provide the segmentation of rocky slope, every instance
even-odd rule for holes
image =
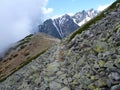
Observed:
[[[116,2],[111,5],[108,9],[95,18],[89,22],[82,26],[82,29],[80,29],[71,35],[70,37],[63,40],[54,45],[48,50],[43,54],[35,59],[30,63],[25,66],[10,76],[4,81],[0,83],[0,89],[3,90],[120,90],[120,0],[117,0]],[[94,22],[96,23],[89,23],[91,22],[95,21]],[[83,30],[82,31],[83,28],[87,28]]]
[[[3,78],[4,79],[11,74],[20,68],[28,63],[33,59],[49,48],[51,46],[53,45],[51,44],[58,42],[59,40],[47,35],[42,33],[37,33],[39,34],[32,35],[32,34],[26,37],[20,41],[15,44],[17,45],[15,45],[9,49],[6,53],[6,54],[2,60],[0,62],[0,82]]]
[[[67,36],[73,32],[77,29],[82,25],[94,17],[99,13],[99,11],[91,9],[86,11],[84,10],[81,12],[79,12],[72,16],[70,16],[66,14],[61,17],[54,19],[50,19],[46,20],[43,24],[39,25],[39,32],[42,32],[57,38],[61,39]]]

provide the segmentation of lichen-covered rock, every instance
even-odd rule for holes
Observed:
[[[61,90],[71,90],[67,87],[62,87],[64,88],[60,89]]]
[[[60,90],[61,86],[62,85],[56,82],[52,81],[52,83],[51,81],[49,85],[50,89],[51,90]]]
[[[111,87],[111,90],[120,90],[120,85],[115,85]]]
[[[58,66],[59,68],[59,63],[55,62],[52,63],[47,65],[47,70],[46,68],[47,73],[45,74],[50,75],[56,74],[54,73],[60,70],[59,69]]]
[[[120,80],[120,75],[116,72],[111,72],[111,75],[110,75],[112,79],[116,80]]]

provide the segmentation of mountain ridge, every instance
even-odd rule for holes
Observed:
[[[42,23],[44,24],[39,25],[39,32],[42,32],[57,38],[61,39],[67,36],[73,32],[81,26],[92,18],[94,17],[99,13],[100,13],[99,11],[92,9],[88,10],[84,11],[86,10],[84,10],[80,12],[77,12],[75,15],[71,16],[67,14],[64,15],[55,19],[48,19],[44,22]]]

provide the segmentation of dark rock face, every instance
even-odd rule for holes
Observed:
[[[43,24],[39,26],[39,32],[46,33],[49,35],[53,36],[57,38],[61,38],[61,37],[58,32],[56,28],[53,23],[52,19],[47,19],[49,20],[46,20]]]
[[[42,32],[57,38],[61,39],[67,36],[73,32],[77,29],[83,24],[90,20],[92,18],[96,16],[99,12],[92,9],[91,10],[85,11],[84,10],[81,12],[79,12],[72,16],[70,16],[66,14],[61,17],[51,20],[53,19],[49,19],[47,20],[41,25],[39,25],[39,32]],[[80,25],[78,24],[81,23]]]
[[[68,15],[67,14],[65,15],[60,18],[54,19],[54,21],[56,25],[57,28],[58,26],[58,29],[62,38],[69,35],[71,33],[78,28],[80,27],[75,23],[74,22],[72,18]]]
[[[39,25],[39,32],[43,32],[55,37],[61,39],[68,35],[78,28],[80,27],[78,25],[74,23],[73,19],[68,15],[67,14],[65,15],[60,18],[54,19],[55,20],[50,19],[46,20],[42,25]]]

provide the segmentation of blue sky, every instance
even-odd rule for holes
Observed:
[[[52,11],[50,15],[50,16],[61,15],[67,13],[75,13],[82,10],[87,10],[92,8],[97,9],[99,8],[97,7],[102,7],[103,5],[103,7],[109,4],[110,4],[116,0],[48,0],[48,2],[47,7],[52,9],[50,10]]]

